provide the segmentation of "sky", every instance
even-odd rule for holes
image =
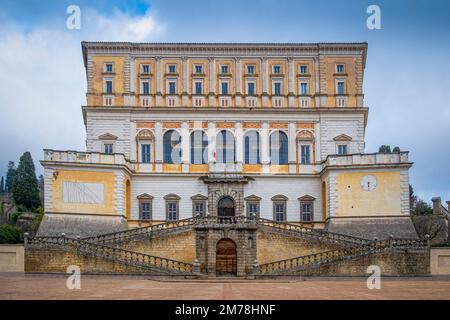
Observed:
[[[369,46],[364,82],[365,104],[369,109],[369,118],[366,133],[366,152],[376,152],[381,144],[386,144],[410,151],[410,158],[414,163],[410,173],[410,181],[415,191],[423,200],[430,201],[433,196],[441,196],[444,201],[450,199],[450,0],[388,0],[348,0],[344,1],[306,0],[219,0],[177,1],[127,0],[71,1],[61,0],[1,0],[0,8],[0,175],[5,175],[9,160],[17,161],[24,151],[31,151],[39,175],[43,170],[38,161],[43,158],[43,148],[85,151],[85,133],[80,106],[85,105],[86,81],[80,41],[192,42],[368,42]],[[81,27],[78,31],[66,28],[67,8],[70,4],[79,6],[81,15]],[[368,5],[378,5],[381,11],[381,30],[369,30],[366,25]]]

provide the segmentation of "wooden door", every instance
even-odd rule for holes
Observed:
[[[236,275],[237,271],[237,259],[236,244],[230,239],[223,239],[218,241],[216,249],[216,275]]]

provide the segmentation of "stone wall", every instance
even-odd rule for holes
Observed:
[[[24,272],[24,249],[23,245],[0,245],[0,272]]]
[[[432,275],[450,275],[450,248],[431,248],[430,255],[430,271]]]
[[[257,235],[257,260],[259,264],[262,264],[296,257],[325,251],[338,249],[342,247],[337,245],[322,243],[317,240],[306,240],[290,236],[286,236],[281,234],[263,231],[259,228]]]

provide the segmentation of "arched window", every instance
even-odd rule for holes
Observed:
[[[270,154],[271,164],[284,165],[288,164],[288,139],[287,134],[279,130],[272,133],[270,137]]]
[[[234,136],[231,132],[226,130],[223,130],[218,133],[216,140],[216,161],[219,163],[231,163],[235,162],[235,141]]]
[[[260,142],[259,133],[256,131],[250,131],[245,134],[244,139],[244,163],[247,164],[259,164],[260,162]]]
[[[163,156],[164,163],[171,164],[181,164],[181,136],[176,130],[170,130],[164,133],[163,140]]]
[[[190,140],[190,146],[191,150],[190,155],[192,164],[206,164],[207,162],[207,150],[208,142],[206,134],[202,131],[200,130],[196,130],[191,133]]]

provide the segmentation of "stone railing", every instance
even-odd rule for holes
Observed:
[[[131,162],[125,158],[125,155],[117,153],[113,154],[107,154],[95,152],[89,152],[67,151],[61,151],[45,149],[44,152],[44,161],[60,162],[64,162],[86,164],[98,164],[119,165],[123,165],[127,167],[132,170],[134,170],[135,164]]]
[[[362,154],[338,155],[329,155],[322,163],[322,167],[324,168],[328,166],[343,166],[358,165],[397,164],[409,164],[408,152],[398,152],[396,153],[384,153]]]
[[[209,163],[209,173],[213,173],[211,174],[218,173],[242,173],[243,169],[243,167],[242,163],[225,163],[211,162],[213,163]]]
[[[193,264],[175,260],[122,249],[105,245],[67,237],[62,236],[44,237],[37,237],[25,240],[26,247],[43,248],[56,248],[84,255],[92,256],[105,259],[126,265],[146,269],[150,271],[156,271],[161,273],[176,274],[192,274],[193,270]]]
[[[274,275],[289,274],[293,272],[320,267],[321,265],[337,263],[344,260],[356,259],[360,257],[385,251],[412,249],[417,249],[421,250],[429,248],[429,243],[430,242],[412,239],[396,239],[392,238],[372,242],[353,247],[316,253],[298,257],[261,264],[256,272],[262,275]]]

